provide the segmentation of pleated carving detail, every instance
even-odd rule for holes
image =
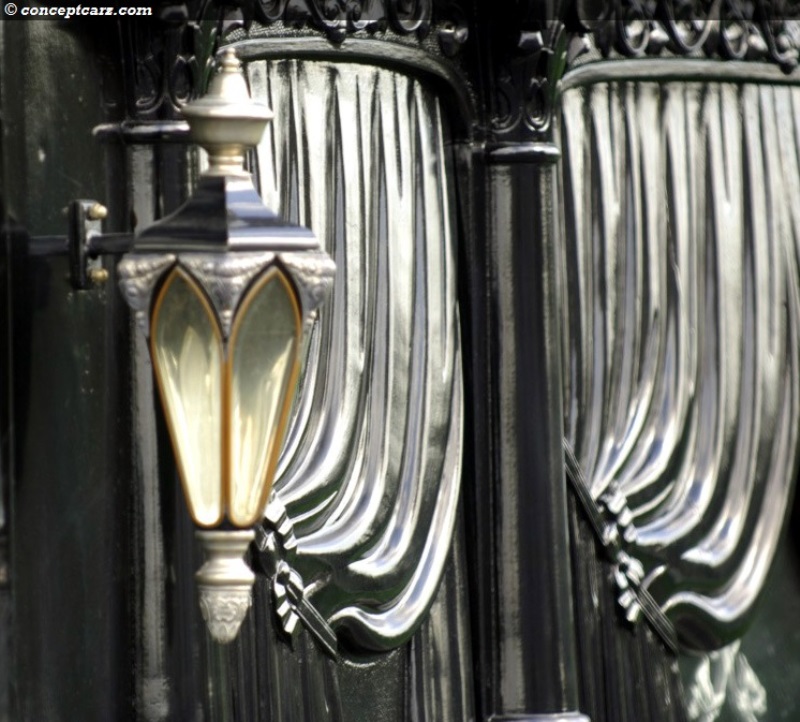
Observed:
[[[703,649],[719,647],[737,636],[762,587],[779,539],[796,470],[798,429],[798,241],[800,237],[800,91],[787,87],[700,83],[609,83],[568,90],[563,97],[563,175],[566,222],[564,337],[565,430],[597,500],[613,485],[623,493],[634,516],[635,540],[631,546],[648,571],[647,586],[675,625],[683,645]]]
[[[313,602],[334,627],[346,627],[351,637],[371,648],[388,649],[409,638],[432,602],[449,551],[459,491],[462,424],[462,388],[451,206],[445,170],[444,125],[437,97],[418,81],[376,67],[296,61],[254,61],[248,66],[253,96],[271,105],[276,117],[257,152],[260,189],[266,204],[312,229],[337,264],[334,291],[310,337],[301,390],[278,470],[275,492],[287,510],[298,541],[295,565],[313,591]]]

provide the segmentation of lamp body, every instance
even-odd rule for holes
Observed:
[[[211,304],[201,286],[179,265],[170,270],[153,300],[150,342],[152,359],[189,509],[196,524],[202,527],[216,527],[226,515],[235,527],[252,526],[262,515],[271,486],[298,374],[298,355],[302,328],[299,299],[284,273],[273,265],[256,278],[244,295],[232,319],[230,338],[225,338]]]
[[[251,527],[264,516],[299,375],[299,357],[303,333],[316,319],[316,309],[329,290],[335,266],[308,229],[286,223],[264,205],[243,165],[246,148],[257,143],[272,112],[265,106],[251,101],[236,53],[231,48],[222,54],[219,73],[212,79],[207,96],[183,108],[195,140],[207,150],[210,164],[192,197],[174,213],[138,233],[133,249],[118,265],[121,290],[148,339],[154,371],[183,489],[191,516],[198,527],[210,530],[226,521],[238,531],[198,532],[208,559],[197,576],[201,608],[213,638],[225,644],[235,637],[249,605],[254,577],[240,558],[253,538]]]
[[[119,264],[120,287],[150,345],[151,358],[187,504],[196,526],[210,530],[225,521],[252,536],[251,527],[260,520],[266,507],[299,376],[301,338],[314,322],[317,307],[330,289],[335,266],[322,250],[241,252],[230,250],[179,254],[130,253]],[[232,640],[250,603],[245,603],[241,568],[232,564],[212,564],[214,584],[206,583],[208,575],[201,570],[198,577],[201,607],[213,638],[222,643]],[[198,533],[210,563],[222,554],[220,538]],[[235,547],[241,556],[248,544],[224,548],[225,559]]]

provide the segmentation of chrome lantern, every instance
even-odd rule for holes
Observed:
[[[269,497],[299,375],[303,335],[332,284],[335,266],[308,229],[286,223],[264,205],[243,165],[247,148],[257,144],[272,114],[268,107],[252,101],[235,51],[227,49],[205,97],[184,107],[192,138],[208,152],[208,164],[193,195],[177,212],[142,231],[119,266],[120,287],[149,341],[150,356],[187,504],[207,559],[196,575],[202,612],[213,638],[226,643],[234,639],[250,605],[254,575],[242,558],[254,536],[252,527],[261,519]]]

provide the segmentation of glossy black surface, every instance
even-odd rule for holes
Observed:
[[[490,709],[493,714],[553,713],[577,710],[575,643],[572,627],[562,621],[571,617],[572,598],[560,418],[561,403],[558,304],[560,290],[553,210],[556,174],[552,163],[507,163],[507,159],[489,156],[486,193],[489,199],[491,324],[488,334],[494,339],[491,361],[495,378],[492,417],[495,469],[492,490],[495,496],[493,519],[496,578],[494,591],[496,635],[488,646],[493,650],[494,700]]]
[[[248,179],[235,181],[229,178],[209,176],[201,179],[187,203],[172,214],[148,227],[137,236],[136,251],[161,251],[165,248],[184,251],[257,250],[302,250],[316,248],[318,244],[312,233],[307,228],[286,222],[266,207]]]

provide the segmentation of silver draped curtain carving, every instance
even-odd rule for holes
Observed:
[[[311,337],[301,399],[285,444],[275,492],[287,509],[299,544],[294,563],[320,612],[336,627],[344,625],[352,636],[370,648],[387,649],[409,638],[434,599],[449,551],[459,493],[462,422],[462,385],[456,297],[455,252],[445,160],[445,123],[437,97],[418,80],[376,67],[318,62],[255,60],[248,67],[253,97],[271,105],[276,117],[258,150],[260,190],[268,206],[313,229],[338,266],[334,290]]]
[[[576,453],[596,500],[612,485],[618,485],[633,512],[636,538],[631,547],[646,566],[648,588],[675,625],[684,646],[715,649],[737,637],[763,585],[780,536],[796,473],[800,371],[798,364],[798,242],[800,238],[800,88],[714,83],[611,82],[569,89],[563,95],[563,174],[566,220],[564,334],[565,382],[565,433]]]

